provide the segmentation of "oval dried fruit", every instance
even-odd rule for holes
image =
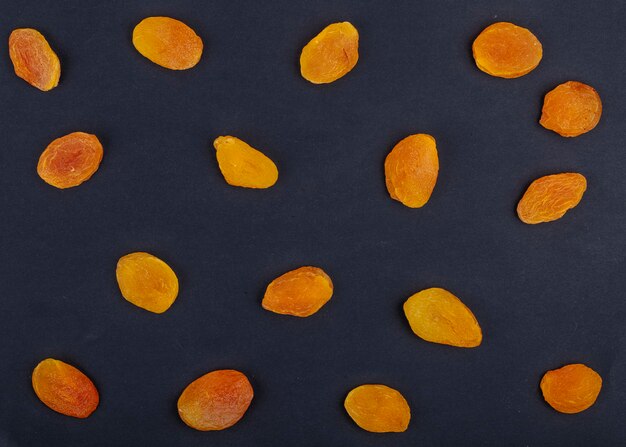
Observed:
[[[545,95],[540,124],[545,128],[551,130],[565,137],[575,137],[590,131],[598,125],[602,112],[602,103],[599,95],[593,87],[576,81],[569,81],[557,86]]]
[[[403,432],[407,430],[411,417],[409,405],[400,392],[387,386],[378,384],[365,384],[357,387],[350,391],[345,399],[344,406],[349,415],[359,427],[367,431],[376,433],[397,432]]]
[[[43,91],[48,91],[57,86],[60,78],[60,62],[58,57],[42,34],[35,29],[23,28],[21,29],[16,29],[10,34],[9,41],[9,53],[16,75],[37,88]]]
[[[535,224],[553,221],[559,219],[570,209],[576,207],[581,200],[587,187],[586,177],[578,173],[562,173],[542,177],[533,181],[524,194],[517,207],[517,212],[519,217],[524,223],[531,224]]]
[[[546,372],[541,381],[540,385],[544,398],[549,405],[559,412],[570,414],[582,412],[594,404],[600,392],[602,385],[602,378],[597,372],[583,364],[570,364],[558,369]]]
[[[229,136],[220,136],[214,142],[214,146],[218,163],[222,174],[227,183],[233,186],[262,189],[271,187],[275,184],[278,178],[278,171],[276,166],[272,160],[256,149],[253,148],[243,141],[235,137]]]

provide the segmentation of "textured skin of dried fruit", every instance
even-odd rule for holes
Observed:
[[[78,418],[86,418],[97,408],[99,401],[99,395],[95,386],[87,376],[76,368],[59,360],[48,358],[39,363],[34,370],[32,376],[32,386],[39,399],[47,406],[53,410],[62,414]]]
[[[359,34],[355,27],[349,22],[343,22],[330,24],[325,28],[303,48],[300,58],[301,73],[304,78],[315,84],[330,83],[344,76],[354,68],[358,61]]]
[[[575,137],[590,131],[598,125],[602,112],[602,103],[599,95],[593,87],[576,81],[569,81],[557,86],[545,95],[540,124],[545,128],[551,130],[565,137]]]
[[[561,413],[566,413],[570,414],[582,412],[594,404],[600,392],[602,385],[602,379],[600,375],[592,369],[583,364],[570,364],[558,369],[546,372],[541,381],[540,385],[544,398],[548,404]]]
[[[276,313],[301,317],[307,317],[317,312],[333,295],[333,284],[330,278],[321,268],[306,266],[288,272],[273,280],[267,287],[262,303],[263,308]]]
[[[576,207],[582,198],[587,186],[586,178],[582,175],[578,173],[562,173],[542,177],[532,182],[520,201],[517,207],[517,212],[519,217],[524,223],[531,224],[535,224],[553,221],[559,219],[570,209]]]
[[[504,78],[515,78],[525,75],[537,67],[542,58],[542,46],[538,39],[527,29],[507,22],[497,22],[484,29],[475,40],[472,46],[473,55],[477,66],[480,70],[493,76]]]
[[[103,157],[103,148],[98,138],[94,135],[82,132],[74,132],[54,140],[47,147],[40,156],[37,167],[37,171],[40,177],[47,183],[58,188],[63,189],[77,186],[90,178],[98,169]]]
[[[415,134],[405,138],[398,143],[387,156],[384,163],[386,184],[389,193],[392,198],[411,208],[420,208],[428,202],[437,181],[439,167],[438,154],[435,140],[432,136],[425,134]]]
[[[272,160],[256,149],[253,148],[243,141],[235,137],[229,136],[220,136],[214,142],[214,146],[219,167],[227,183],[233,186],[262,189],[270,187],[275,184],[278,178],[278,171],[276,166]]]
[[[177,298],[179,287],[177,276],[171,268],[162,260],[148,253],[142,252],[136,252],[124,256],[117,262],[116,275],[118,284],[123,297],[128,301],[137,306],[154,313],[163,313],[170,307]]]
[[[217,370],[202,376],[187,386],[179,398],[177,406],[180,417],[189,427],[202,431],[221,430],[231,427],[239,421],[245,414],[253,398],[253,389],[247,377],[241,372],[234,370]]]
[[[48,91],[57,86],[60,78],[60,62],[56,54],[52,49],[43,35],[34,29],[23,28],[14,30],[9,37],[9,53],[16,75],[37,88],[43,91]]]
[[[482,341],[482,334],[481,327],[470,309],[453,294],[441,288],[431,288],[419,292],[413,295],[405,302],[403,307],[405,315],[414,333],[426,341],[459,347],[470,348],[479,346]]]
[[[194,67],[200,60],[203,50],[203,43],[201,38],[186,24],[178,20],[167,17],[148,17],[143,20],[134,28],[132,38],[133,44],[139,53],[158,65],[173,70],[184,70]]]
[[[367,431],[379,433],[392,432],[403,432],[407,430],[411,417],[409,405],[400,392],[387,386],[378,384],[365,384],[357,387],[350,391],[345,399],[344,406],[349,415],[359,427]]]

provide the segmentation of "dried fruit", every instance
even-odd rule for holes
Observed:
[[[303,48],[300,58],[301,73],[304,78],[315,84],[330,83],[342,77],[352,70],[358,61],[359,34],[355,27],[349,22],[343,22],[330,24],[325,28]]]
[[[425,134],[415,134],[405,138],[398,143],[387,156],[384,163],[387,189],[391,197],[412,208],[419,208],[425,205],[428,201],[436,184],[439,167],[438,154],[435,140],[432,136]]]
[[[356,387],[348,393],[344,403],[345,409],[358,426],[367,431],[379,433],[392,432],[403,432],[407,430],[411,417],[409,405],[400,392],[387,386],[378,384],[367,384]]]
[[[528,29],[506,22],[497,22],[484,29],[475,40],[472,46],[473,55],[477,65],[480,70],[493,76],[505,78],[515,78],[525,75],[537,67],[542,58],[542,46],[538,39]]]
[[[14,30],[9,37],[9,53],[16,75],[37,88],[43,91],[48,91],[57,86],[60,78],[60,62],[56,54],[52,49],[43,35],[35,29],[24,28]]]
[[[306,266],[288,272],[273,280],[267,287],[262,303],[263,308],[276,313],[301,317],[307,317],[317,312],[333,295],[333,284],[330,278],[321,268]]]
[[[226,181],[229,185],[251,188],[268,188],[275,184],[278,178],[278,171],[276,166],[272,160],[259,151],[253,148],[243,141],[235,137],[229,136],[220,136],[214,142],[219,167]]]
[[[99,394],[93,383],[86,375],[76,368],[59,360],[48,358],[39,363],[35,368],[32,375],[32,386],[39,399],[47,406],[53,410],[62,414],[78,418],[86,418],[97,408],[99,401]]]
[[[241,372],[234,370],[218,370],[205,374],[188,385],[182,393],[177,404],[180,417],[189,427],[202,431],[221,430],[231,427],[239,421],[245,414],[253,398],[253,389],[247,377]]]
[[[517,212],[519,217],[524,223],[531,224],[554,221],[560,218],[570,209],[576,207],[582,198],[587,186],[586,178],[582,175],[578,173],[562,173],[542,177],[533,181],[524,194],[517,207]]]
[[[593,87],[576,81],[568,81],[558,86],[546,94],[540,120],[540,124],[545,128],[553,131],[564,137],[574,137],[585,133],[595,128],[599,121],[602,113],[602,103],[599,95]]]
[[[40,156],[37,167],[37,171],[40,177],[47,183],[58,188],[63,189],[77,186],[90,178],[98,169],[103,156],[103,149],[101,143],[95,135],[79,132],[75,132],[56,139],[50,143]]]
[[[481,328],[475,317],[469,308],[454,295],[446,290],[439,288],[431,288],[419,292],[413,295],[405,302],[403,307],[405,315],[414,333],[424,340],[459,347],[471,348],[479,346],[482,341],[482,333]]]
[[[116,275],[118,284],[123,297],[134,305],[155,313],[163,313],[170,307],[177,298],[179,287],[177,276],[171,268],[162,260],[148,253],[142,252],[136,252],[124,256],[117,262]]]
[[[191,68],[199,62],[203,51],[203,43],[201,38],[186,24],[178,20],[167,17],[148,17],[143,20],[134,28],[132,38],[133,44],[139,53],[158,65],[173,70],[183,70]]]
[[[548,404],[561,413],[566,413],[570,414],[582,412],[594,404],[600,392],[602,385],[602,379],[600,375],[592,369],[583,364],[570,364],[558,369],[546,372],[541,381],[540,385],[544,398]]]

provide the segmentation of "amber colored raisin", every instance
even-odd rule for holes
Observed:
[[[177,298],[179,287],[177,276],[171,268],[162,260],[148,253],[142,252],[136,252],[124,256],[117,262],[116,275],[118,284],[123,297],[128,301],[137,306],[154,313],[163,313],[170,307]]]
[[[214,142],[214,146],[219,167],[227,183],[233,186],[262,189],[270,187],[275,184],[278,178],[278,171],[276,166],[272,160],[256,149],[253,148],[243,141],[235,137],[229,136],[220,136]]]
[[[517,212],[519,217],[524,223],[531,224],[535,224],[553,221],[559,219],[570,209],[576,207],[582,198],[587,186],[586,178],[582,175],[578,173],[562,173],[542,177],[533,181],[524,194],[517,207]]]
[[[404,312],[414,333],[426,341],[459,347],[470,348],[479,346],[482,341],[482,332],[479,324],[471,310],[453,294],[441,288],[431,288],[419,292],[411,296],[404,304]]]
[[[583,364],[570,364],[557,369],[546,372],[541,381],[540,385],[544,398],[549,405],[559,412],[569,414],[582,412],[594,404],[600,392],[602,385],[602,378],[597,372]]]
[[[527,29],[507,22],[497,22],[484,29],[475,40],[472,46],[473,55],[477,66],[480,70],[493,76],[504,78],[515,78],[525,75],[537,67],[542,58],[542,46],[538,39]]]
[[[132,38],[133,44],[139,53],[158,65],[173,70],[184,70],[194,67],[200,60],[203,50],[203,43],[201,38],[186,24],[178,20],[167,17],[148,17],[143,20],[134,28]]]
[[[330,83],[344,76],[354,68],[358,60],[359,33],[349,21],[328,25],[303,48],[300,58],[301,73],[304,78],[315,84]]]
[[[95,386],[87,376],[75,367],[58,360],[49,358],[40,362],[35,368],[32,374],[32,386],[39,399],[47,406],[53,410],[62,414],[78,418],[85,418],[95,411],[99,402],[99,395]]]
[[[564,137],[575,137],[590,131],[598,125],[602,112],[602,103],[599,95],[593,87],[576,81],[569,81],[557,86],[545,95],[540,124],[545,128],[553,131]]]
[[[376,433],[395,432],[403,432],[407,430],[411,417],[409,405],[400,392],[387,386],[378,384],[367,384],[356,387],[349,392],[344,402],[344,406],[349,415],[359,427],[367,431]]]
[[[245,414],[253,398],[254,393],[251,384],[244,374],[235,370],[217,370],[205,374],[188,385],[182,393],[177,404],[179,416],[190,427],[201,431],[222,430],[230,427],[237,423]]]
[[[24,28],[14,30],[9,37],[9,55],[14,67],[16,75],[37,88],[43,91],[48,91],[57,86],[60,78],[60,63],[59,59],[43,35],[35,29]]]

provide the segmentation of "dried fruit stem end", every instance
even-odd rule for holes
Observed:
[[[366,384],[357,387],[350,391],[345,399],[344,406],[347,412],[357,425],[366,431],[378,433],[395,432],[403,432],[407,430],[411,417],[409,405],[400,392],[387,386],[378,384]]]
[[[576,81],[569,81],[557,86],[545,95],[540,124],[545,128],[551,130],[565,137],[575,137],[590,131],[598,125],[602,112],[602,103],[599,95],[593,87]]]
[[[524,194],[517,207],[517,212],[519,217],[524,223],[531,224],[535,224],[553,221],[559,219],[570,209],[576,207],[582,198],[587,186],[586,178],[582,175],[578,173],[562,173],[542,177],[533,181]]]
[[[278,171],[276,166],[272,160],[259,151],[238,138],[230,136],[220,136],[214,142],[214,146],[219,167],[227,183],[233,186],[262,189],[271,187],[275,184],[278,178]]]
[[[558,369],[546,372],[541,381],[540,385],[544,398],[549,405],[559,412],[570,414],[582,412],[594,404],[600,392],[602,385],[602,378],[597,372],[583,364],[570,364]]]
[[[16,75],[37,88],[43,91],[48,91],[57,86],[60,78],[60,63],[59,59],[43,35],[35,29],[23,28],[14,30],[10,35],[9,40],[9,53]]]

